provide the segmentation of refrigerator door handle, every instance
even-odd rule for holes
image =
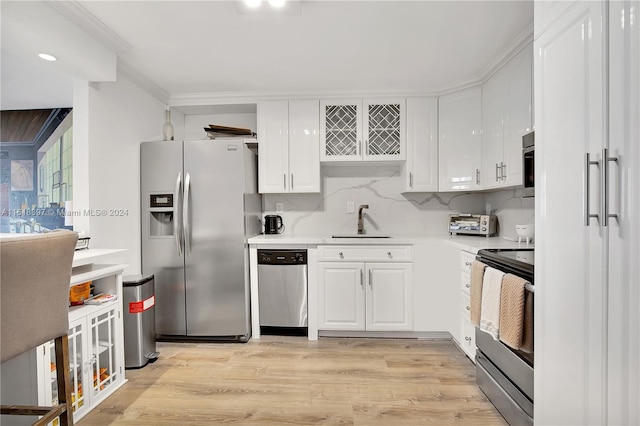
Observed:
[[[189,251],[190,253],[191,245],[191,236],[189,208],[190,188],[190,174],[186,172],[185,176],[184,189],[183,204],[182,215],[184,238],[184,249],[185,257]]]
[[[182,242],[181,209],[180,196],[182,189],[182,171],[177,174],[174,192],[174,210],[173,231],[178,251],[179,256],[182,256]]]

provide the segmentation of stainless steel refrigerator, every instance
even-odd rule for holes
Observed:
[[[257,192],[257,165],[256,156],[241,139],[217,139],[198,141],[185,141],[145,142],[141,144],[141,199],[142,269],[144,274],[155,274],[156,332],[158,338],[248,340],[250,336],[248,249],[247,238],[260,233],[261,197]]]

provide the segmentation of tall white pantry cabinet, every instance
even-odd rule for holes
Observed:
[[[534,54],[536,139],[536,207],[535,406],[534,419],[539,425],[578,424],[639,425],[640,419],[640,186],[640,2],[636,1],[535,2],[535,31]]]

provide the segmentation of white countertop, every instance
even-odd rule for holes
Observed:
[[[506,240],[500,237],[464,236],[442,234],[408,235],[394,235],[389,238],[335,238],[325,235],[299,235],[277,234],[275,235],[259,235],[248,239],[248,243],[255,246],[278,245],[320,245],[324,244],[339,245],[393,245],[416,244],[442,241],[454,245],[461,249],[475,253],[480,249],[495,248],[534,248],[533,243],[528,244],[515,241]]]
[[[74,254],[73,264],[72,265],[74,268],[80,266],[94,263],[99,260],[101,261],[106,258],[121,254],[127,251],[126,249],[83,249],[79,250],[76,250]]]

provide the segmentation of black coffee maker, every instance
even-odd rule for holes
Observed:
[[[264,234],[278,234],[284,232],[284,227],[281,215],[266,215],[264,221]]]

